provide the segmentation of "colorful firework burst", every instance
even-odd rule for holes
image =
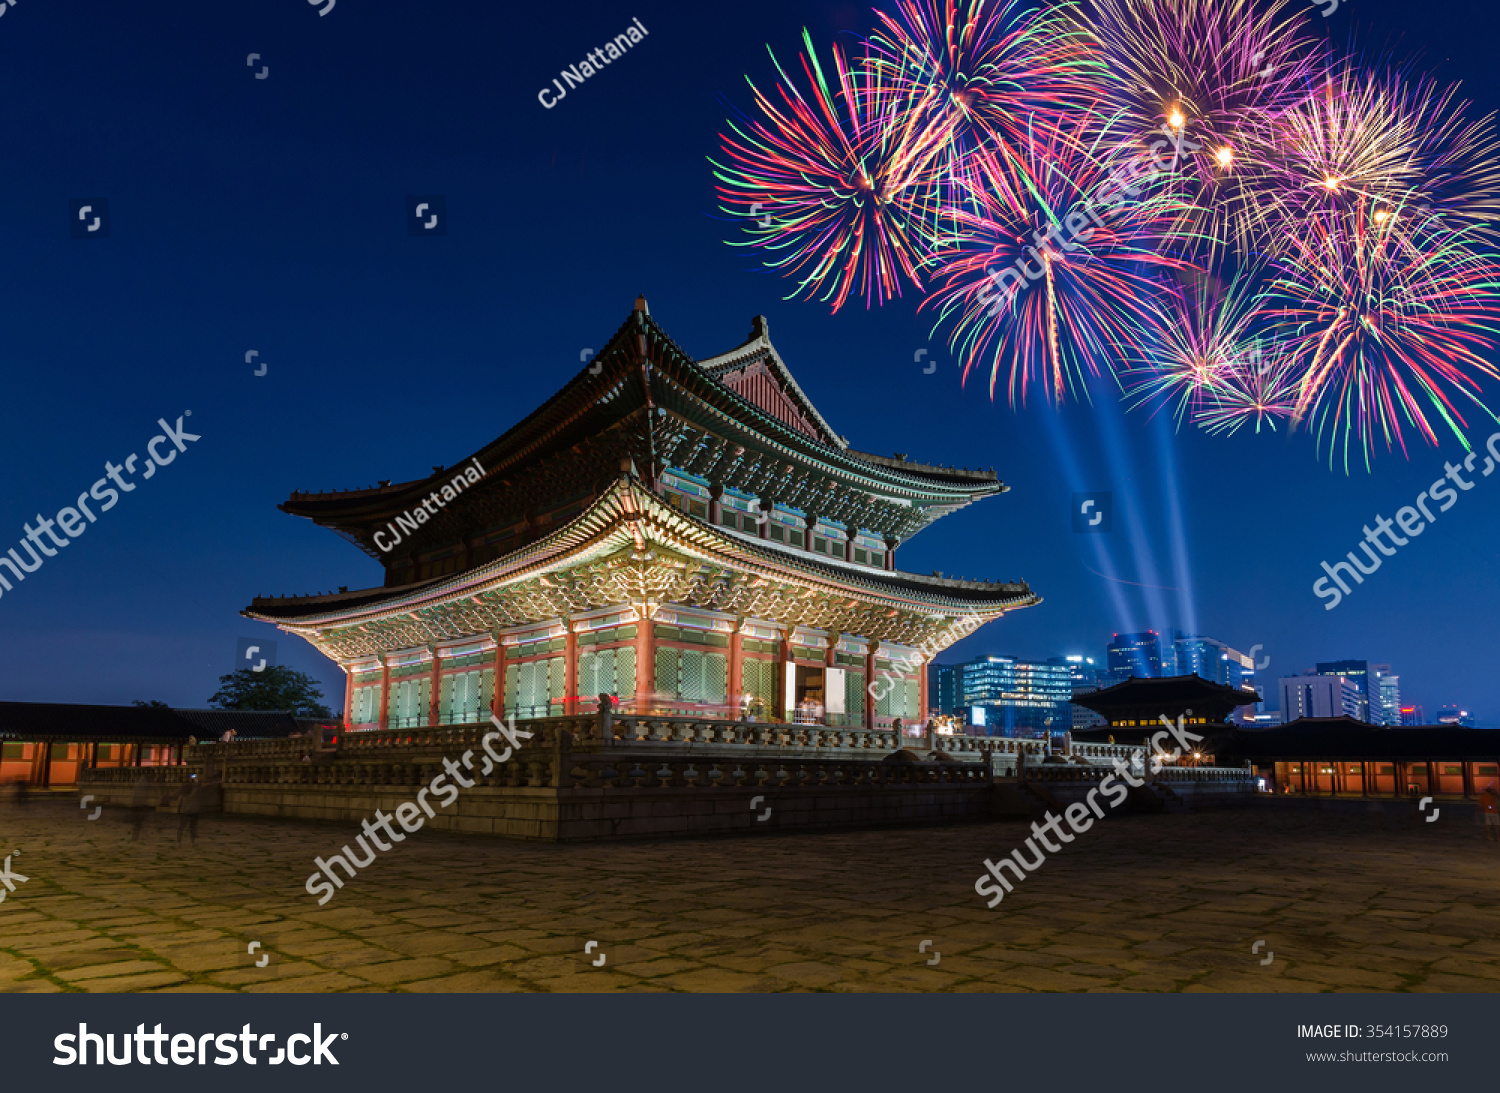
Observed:
[[[1211,434],[1232,435],[1247,423],[1254,422],[1256,434],[1264,426],[1275,432],[1277,422],[1290,420],[1295,411],[1298,377],[1292,360],[1283,353],[1278,345],[1258,337],[1240,359],[1224,369],[1220,383],[1195,413],[1193,423]]]
[[[985,185],[989,172],[973,168],[963,180],[964,197],[947,211],[953,229],[931,256],[941,281],[922,305],[938,309],[938,323],[953,322],[949,343],[965,360],[964,377],[988,359],[992,398],[1002,367],[1007,368],[1011,404],[1024,404],[1032,385],[1040,385],[1050,401],[1061,403],[1067,393],[1086,398],[1088,377],[1114,376],[1114,362],[1137,355],[1155,314],[1151,302],[1161,289],[1158,278],[1163,270],[1188,268],[1185,262],[1152,249],[1152,232],[1177,213],[1175,200],[1148,193],[1136,201],[1125,200],[1100,147],[1118,147],[1108,129],[1094,133],[1089,114],[1073,125],[1029,133],[1023,167],[1033,181],[1018,206],[998,196]]]
[[[1266,157],[1265,127],[1302,101],[1308,79],[1318,70],[1324,52],[1299,31],[1303,12],[1287,0],[1260,6],[1246,0],[1090,0],[1077,8],[1078,23],[1098,40],[1110,76],[1104,85],[1114,119],[1142,136],[1163,130],[1198,147],[1173,178],[1183,188],[1191,218],[1176,226],[1175,233],[1212,250],[1228,243],[1247,251],[1264,238],[1269,207],[1262,192]]]
[[[1164,295],[1158,320],[1152,325],[1159,334],[1122,378],[1137,407],[1161,400],[1163,405],[1174,404],[1173,416],[1179,427],[1185,419],[1197,424],[1201,416],[1220,404],[1221,398],[1232,396],[1246,369],[1260,365],[1260,344],[1251,331],[1258,317],[1250,276],[1241,277],[1226,285],[1211,273],[1191,272],[1187,288]]]
[[[1274,150],[1269,171],[1283,228],[1291,230],[1312,214],[1361,204],[1389,211],[1403,205],[1410,212],[1429,208],[1458,227],[1493,236],[1500,221],[1500,142],[1496,138],[1492,116],[1473,123],[1466,118],[1467,103],[1457,98],[1457,87],[1443,88],[1428,79],[1410,79],[1398,73],[1370,74],[1345,63],[1326,77],[1312,95],[1263,131],[1262,138]]]
[[[952,119],[954,139],[945,145],[944,168],[953,173],[960,159],[976,149],[989,148],[999,153],[978,165],[999,165],[1007,174],[989,179],[992,185],[1009,190],[1022,184],[1014,172],[1023,170],[1021,149],[1032,125],[1050,126],[1096,97],[1102,62],[1091,41],[1061,16],[1024,8],[1021,0],[897,0],[895,15],[877,12],[882,27],[872,36],[869,63],[883,70],[902,103],[929,102],[938,119]]]
[[[1493,348],[1500,320],[1500,269],[1472,246],[1468,235],[1429,218],[1419,230],[1402,233],[1400,212],[1382,217],[1360,201],[1352,209],[1324,212],[1291,236],[1269,291],[1272,305],[1264,311],[1285,338],[1298,374],[1293,423],[1314,422],[1320,450],[1327,443],[1331,463],[1340,449],[1347,472],[1351,447],[1362,450],[1367,469],[1379,442],[1406,453],[1402,419],[1431,445],[1438,442],[1429,414],[1441,419],[1466,445],[1462,428],[1468,427],[1457,401],[1466,400],[1490,417],[1495,416],[1481,403],[1476,375],[1500,379],[1500,371],[1480,354]]]
[[[917,271],[925,251],[922,226],[939,189],[933,166],[956,122],[933,119],[926,97],[909,103],[902,88],[887,85],[877,67],[867,64],[852,68],[839,48],[833,48],[835,83],[830,86],[805,30],[803,68],[812,90],[805,98],[778,63],[780,105],[750,84],[765,122],[751,122],[746,129],[731,125],[739,139],[720,138],[734,168],[714,164],[725,211],[750,218],[751,241],[737,245],[760,247],[779,255],[765,264],[800,280],[792,296],[818,297],[838,311],[853,292],[864,296],[868,307],[900,295],[903,277],[921,288]]]
[[[1367,468],[1381,443],[1406,452],[1404,429],[1436,444],[1438,417],[1462,437],[1464,400],[1486,412],[1478,384],[1500,374],[1483,356],[1500,338],[1500,271],[1491,250],[1500,239],[1500,145],[1493,116],[1470,122],[1468,104],[1428,79],[1332,61],[1330,51],[1297,31],[1307,12],[1297,0],[1066,0],[1034,11],[1021,0],[894,0],[854,65],[835,47],[830,81],[804,31],[806,95],[778,64],[775,95],[754,91],[758,115],[721,138],[728,166],[715,165],[723,208],[750,221],[748,243],[770,255],[766,264],[799,282],[791,295],[821,298],[838,311],[854,293],[877,305],[916,285],[963,363],[964,378],[987,369],[992,399],[1003,369],[1013,406],[1040,388],[1049,401],[1088,395],[1092,380],[1109,376],[1138,405],[1164,400],[1176,417],[1216,434],[1307,423],[1333,459],[1362,450]],[[1202,270],[1196,286],[1174,288],[1168,275]],[[1248,288],[1268,261],[1271,281],[1263,293]]]

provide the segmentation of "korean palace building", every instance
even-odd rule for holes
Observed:
[[[1006,612],[1040,602],[1026,584],[956,580],[899,571],[898,546],[941,516],[1005,490],[993,472],[947,468],[856,451],[828,425],[781,361],[760,316],[743,345],[706,361],[690,358],[656,325],[643,297],[604,350],[543,405],[459,466],[419,480],[343,492],[294,493],[281,509],[336,531],[385,565],[384,587],[330,594],[256,599],[244,613],[306,639],[346,671],[345,723],[355,730],[469,723],[511,714],[524,719],[594,711],[600,695],[612,695],[626,712],[880,728],[926,719],[927,663],[953,640]]]

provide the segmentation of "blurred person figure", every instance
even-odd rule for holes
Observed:
[[[150,812],[154,810],[156,803],[153,799],[150,785],[146,778],[139,776],[133,785],[130,808],[132,828],[132,841],[139,841],[143,827]]]
[[[1497,791],[1496,784],[1492,782],[1485,785],[1480,797],[1480,801],[1485,829],[1486,839],[1490,841],[1500,841],[1500,795]]]
[[[177,801],[177,810],[179,818],[177,837],[177,843],[181,843],[184,830],[188,831],[192,844],[196,846],[196,836],[198,817],[202,810],[202,794],[200,785],[195,778],[190,777],[179,793]]]

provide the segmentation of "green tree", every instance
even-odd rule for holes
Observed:
[[[165,709],[170,708],[167,703],[154,699],[149,701],[136,699],[138,700],[133,700],[132,705],[136,707],[155,708],[160,708]]]
[[[287,710],[296,716],[312,718],[333,718],[334,714],[322,703],[323,695],[319,684],[311,676],[284,666],[268,666],[259,672],[246,668],[220,677],[220,689],[208,701],[213,708],[239,710]]]

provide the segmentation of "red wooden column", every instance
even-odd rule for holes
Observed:
[[[381,688],[378,725],[382,729],[388,728],[389,693],[391,680],[389,663],[383,655],[381,661],[382,668],[381,683]]]
[[[920,725],[925,726],[929,718],[928,708],[929,698],[929,678],[928,665],[922,655],[918,652],[919,692],[919,708],[918,719]]]
[[[441,678],[440,674],[441,664],[436,646],[430,646],[429,650],[432,655],[432,664],[430,678],[429,725],[436,726],[439,722],[440,714],[440,690]]]
[[[1438,795],[1440,784],[1437,773],[1435,762],[1429,759],[1426,767],[1428,787],[1428,794],[1434,797]]]
[[[1403,795],[1405,777],[1401,761],[1397,759],[1393,759],[1393,796],[1398,798]]]
[[[885,569],[892,571],[896,570],[895,559],[895,552],[901,540],[888,536],[883,539],[886,546]]]
[[[743,635],[742,630],[743,620],[736,620],[736,625],[730,636],[728,672],[728,697],[735,707],[737,716],[743,708]]]
[[[346,701],[345,699],[343,721],[346,728],[352,725],[352,716],[354,681],[355,676],[351,666],[346,665]]]
[[[829,635],[825,659],[824,688],[824,710],[823,721],[825,725],[830,724],[827,709],[828,701],[831,694],[830,685],[830,676],[827,670],[836,666],[836,653],[840,638],[839,633],[835,632]],[[847,712],[843,716],[847,717]]]
[[[564,655],[565,667],[563,713],[572,714],[578,711],[578,647],[576,630],[572,621],[565,621],[566,630]]]
[[[876,682],[876,651],[879,643],[871,641],[868,646],[868,650],[865,657],[865,729],[870,730],[875,729],[875,708],[876,702],[873,689]]]
[[[649,704],[648,695],[655,691],[655,675],[654,658],[655,646],[653,620],[646,616],[644,606],[637,608],[639,619],[637,626],[636,649],[636,701],[638,710],[645,710]]]
[[[504,696],[506,665],[506,648],[499,635],[496,635],[497,647],[494,668],[494,680],[492,698],[492,713],[497,718],[503,717],[504,707]]]
[[[1474,789],[1473,766],[1469,761],[1465,760],[1461,764],[1463,784],[1463,794],[1466,800],[1474,797]]]

